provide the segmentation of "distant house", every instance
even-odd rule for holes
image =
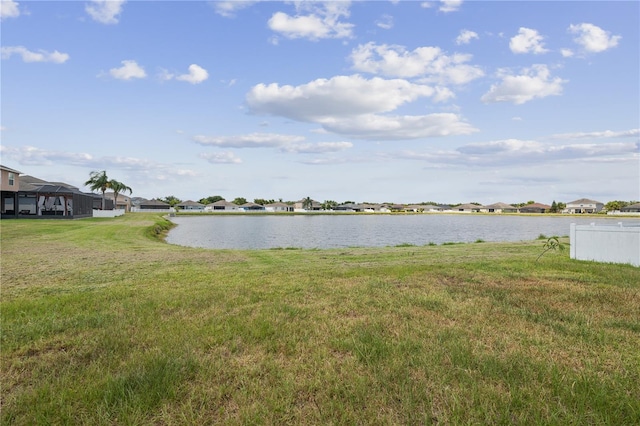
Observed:
[[[17,217],[18,194],[19,190],[19,176],[21,172],[11,168],[0,165],[0,191],[1,217],[4,218]]]
[[[566,203],[566,206],[562,213],[576,214],[585,213],[598,213],[604,208],[604,204],[601,202],[584,198],[570,202]]]
[[[239,208],[240,210],[246,212],[255,212],[264,211],[266,210],[264,206],[256,203],[250,202],[246,202],[248,203],[242,204]]]
[[[294,211],[294,207],[288,204],[281,202],[277,202],[275,203],[267,204],[264,206],[266,211],[269,212],[290,212]]]
[[[483,207],[483,206],[478,205],[474,204],[462,204],[451,208],[453,211],[462,212],[480,212]]]
[[[544,213],[548,212],[551,208],[551,206],[549,205],[544,204],[540,203],[533,203],[524,206],[519,209],[521,214],[522,213]]]
[[[190,200],[187,200],[176,205],[177,208],[181,210],[190,211],[204,211],[205,207],[205,205],[201,203]]]
[[[491,213],[516,213],[519,211],[515,206],[501,202],[500,202],[484,206],[481,211]]]
[[[147,210],[156,211],[172,211],[170,204],[156,199],[141,201],[139,205],[139,211],[149,211]]]
[[[361,204],[351,203],[346,203],[335,206],[333,209],[334,211],[347,212],[362,212],[364,211],[366,207],[365,206]]]
[[[636,203],[624,207],[620,209],[621,212],[634,213],[640,213],[640,203]]]
[[[297,201],[294,204],[294,211],[317,211],[322,210],[322,204],[315,200],[311,200],[311,206],[306,206],[305,198],[301,200]]]
[[[115,207],[110,207],[120,210],[124,210],[127,212],[131,211],[132,206],[132,202],[131,198],[123,194],[118,194],[117,200],[115,202]],[[105,193],[105,200],[113,203],[114,194],[113,192]]]
[[[239,211],[239,206],[231,202],[224,200],[219,200],[206,206],[205,209],[216,212],[229,211],[235,211],[235,212]]]

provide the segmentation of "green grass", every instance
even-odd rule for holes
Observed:
[[[628,425],[640,423],[640,269],[631,266],[572,261],[566,252],[548,252],[536,263],[544,242],[454,244],[323,250],[282,249],[249,251],[193,249],[166,244],[161,239],[171,223],[153,214],[129,214],[115,219],[57,220],[4,220],[0,222],[1,274],[1,424],[420,424],[597,424]]]

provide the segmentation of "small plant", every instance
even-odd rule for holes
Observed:
[[[486,241],[482,239],[478,239],[474,242],[477,243],[483,243]]]
[[[545,240],[549,238],[545,235],[541,233],[537,238],[539,240]]]
[[[536,259],[536,263],[546,252],[553,250],[554,251],[565,251],[565,245],[559,241],[559,237],[555,236],[551,236],[553,237],[549,237],[543,245],[543,250]]]

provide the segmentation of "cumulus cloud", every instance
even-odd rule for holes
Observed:
[[[39,50],[36,52],[30,51],[26,48],[22,46],[8,46],[6,47],[1,47],[0,52],[2,59],[9,59],[13,54],[21,56],[24,62],[51,62],[60,64],[66,62],[69,58],[69,54],[58,52],[57,50],[53,52],[47,52],[43,50]]]
[[[616,46],[621,38],[621,36],[617,35],[613,36],[608,32],[597,26],[590,23],[582,23],[575,25],[570,25],[568,29],[568,33],[576,34],[575,42],[581,46],[587,52],[592,53],[596,53],[604,51]]]
[[[213,164],[239,164],[243,161],[232,152],[217,152],[215,153],[203,153],[199,154],[199,157]]]
[[[562,94],[563,84],[567,82],[558,77],[552,78],[549,70],[546,65],[535,65],[530,68],[524,69],[520,75],[513,75],[504,70],[499,72],[499,76],[502,81],[498,84],[492,85],[489,91],[482,96],[481,100],[486,103],[503,102],[511,102],[515,104],[522,104],[532,100],[554,95],[558,95]]]
[[[348,38],[352,36],[353,24],[341,21],[342,18],[348,18],[350,14],[349,8],[350,2],[339,2],[329,1],[323,2],[304,1],[295,3],[296,9],[296,16],[291,16],[283,12],[275,12],[268,21],[268,25],[271,30],[289,39],[304,38],[312,40],[316,40],[330,38]]]
[[[574,52],[570,49],[566,48],[561,48],[560,51],[561,55],[566,58],[574,56]]]
[[[222,16],[230,18],[235,16],[237,11],[247,8],[258,2],[256,1],[248,1],[234,0],[232,1],[217,1],[211,2],[212,7],[214,8],[215,12]]]
[[[472,39],[478,39],[479,37],[477,33],[473,31],[468,30],[464,29],[466,30],[462,30],[456,39],[456,44],[460,45],[465,44],[469,44]]]
[[[463,0],[440,0],[440,4],[439,11],[447,13],[451,12],[455,12],[459,10],[463,2]]]
[[[640,135],[640,129],[630,129],[632,130],[620,131],[612,131],[608,130],[599,132],[580,132],[572,133],[554,134],[549,138],[556,139],[565,139],[569,140],[576,139],[598,139],[621,138],[638,138]]]
[[[190,73],[180,75],[175,78],[181,81],[185,81],[192,84],[198,84],[208,79],[208,73],[205,69],[201,67],[196,64],[191,64],[188,69]]]
[[[384,44],[380,45],[370,42],[354,49],[349,57],[355,70],[375,74],[381,74],[386,76],[407,78],[422,77],[428,82],[433,82],[441,84],[464,84],[484,75],[481,68],[467,64],[473,57],[469,54],[458,54],[448,55],[437,47],[419,47],[410,52],[402,46]]]
[[[250,110],[255,113],[280,116],[300,121],[320,124],[325,130],[354,137],[381,140],[402,139],[467,134],[478,131],[455,114],[435,114],[420,116],[393,116],[381,115],[395,110],[404,104],[425,97],[437,98],[444,96],[440,91],[426,85],[416,84],[400,79],[387,80],[380,78],[366,79],[358,75],[321,79],[299,86],[281,86],[275,83],[268,85],[260,84],[253,87],[246,98]]]
[[[120,13],[122,12],[122,8],[126,1],[127,0],[91,0],[91,2],[85,6],[85,11],[96,21],[105,24],[114,24],[118,23]]]
[[[258,84],[251,89],[246,98],[249,108],[255,113],[283,116],[299,121],[316,122],[324,122],[336,117],[355,116],[362,114],[386,112],[391,111],[406,103],[422,97],[432,97],[438,94],[434,88],[426,85],[416,84],[400,79],[387,80],[379,78],[366,79],[358,75],[338,76],[329,79],[318,79],[299,86],[272,84]]]
[[[19,3],[12,0],[0,0],[0,20],[8,18],[14,18],[20,16]]]
[[[455,166],[472,166],[485,167],[508,166],[518,167],[553,162],[618,162],[637,161],[640,157],[638,153],[640,144],[631,142],[627,143],[550,145],[538,142],[512,139],[470,144],[449,151],[439,151],[423,153],[408,151],[392,154],[394,158],[410,159],[424,161],[434,166],[450,165]]]
[[[518,35],[511,38],[509,46],[512,52],[519,54],[528,53],[541,54],[547,52],[548,50],[544,48],[543,37],[536,30],[523,27],[520,27]]]
[[[136,78],[144,78],[147,76],[144,68],[139,65],[133,60],[125,60],[121,62],[123,66],[119,68],[112,68],[109,72],[112,77],[118,79],[124,80],[128,80]]]

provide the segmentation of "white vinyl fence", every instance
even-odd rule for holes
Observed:
[[[570,224],[570,257],[573,259],[603,262],[630,264],[636,266],[640,266],[640,226],[624,226],[620,222],[617,226],[605,225],[582,225]]]

